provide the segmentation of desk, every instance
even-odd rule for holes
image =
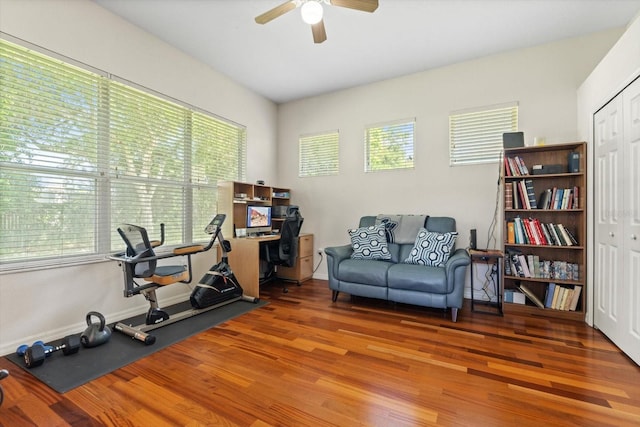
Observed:
[[[470,271],[471,277],[471,311],[502,316],[503,315],[502,304],[502,293],[500,277],[501,277],[501,261],[503,258],[503,253],[498,250],[469,250],[471,261]],[[494,293],[496,297],[496,302],[486,301],[475,301],[474,290],[474,264],[479,263],[487,264],[489,269],[491,269],[491,280],[493,283]],[[497,311],[478,310],[474,309],[476,304],[495,307]]]
[[[227,239],[230,241],[232,250],[228,253],[229,264],[236,277],[243,289],[245,295],[253,297],[259,297],[260,265],[260,245],[270,241],[276,241],[280,239],[280,235],[266,235],[264,236]],[[312,240],[310,245],[303,245],[299,245],[298,263],[302,263],[306,265],[312,261]],[[313,234],[301,233],[299,237],[301,241],[307,241],[313,237]],[[283,276],[284,278],[291,279],[288,274],[292,269],[286,269],[287,276]],[[297,271],[302,270],[299,268],[291,268]],[[311,257],[305,252],[310,251]],[[218,261],[220,257],[220,250],[218,253]],[[310,249],[303,249],[309,246]]]

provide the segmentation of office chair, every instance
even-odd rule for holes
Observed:
[[[276,266],[294,267],[296,263],[298,254],[298,239],[301,227],[304,220],[300,214],[298,206],[288,206],[286,216],[280,231],[280,239],[276,241],[266,243],[261,249],[261,258],[267,262],[268,268],[267,272],[261,284],[266,283],[276,278],[275,269]],[[283,288],[284,293],[289,292],[286,283]]]

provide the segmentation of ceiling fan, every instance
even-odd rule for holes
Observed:
[[[305,22],[311,25],[313,37],[315,43],[323,43],[326,39],[326,33],[322,17],[323,13],[322,3],[329,5],[343,7],[371,13],[377,9],[378,5],[378,0],[290,0],[256,17],[255,21],[260,24],[264,24],[290,11],[299,7],[301,10],[302,17]]]

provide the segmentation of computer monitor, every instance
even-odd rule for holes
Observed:
[[[247,233],[267,233],[271,231],[272,225],[272,215],[271,206],[265,206],[249,205],[247,208],[247,219],[246,223],[247,229]]]

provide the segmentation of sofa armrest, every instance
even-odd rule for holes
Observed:
[[[466,266],[470,265],[471,259],[469,253],[464,249],[457,249],[448,260],[445,265],[448,289],[451,292],[459,288],[461,294],[463,293],[465,281],[466,270]]]
[[[327,256],[327,264],[329,268],[329,275],[336,278],[338,274],[338,266],[342,260],[350,258],[353,251],[351,245],[344,245],[342,246],[329,247],[325,248],[325,253]]]

